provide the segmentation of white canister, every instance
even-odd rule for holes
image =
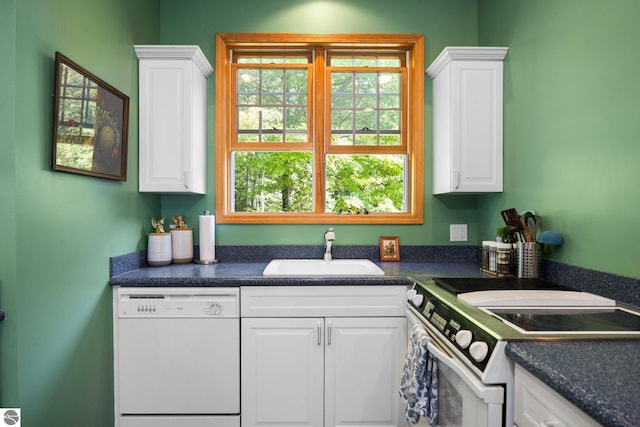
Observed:
[[[171,234],[172,256],[173,263],[179,264],[182,263],[190,263],[193,259],[193,232],[192,228],[173,228],[170,230]]]
[[[147,263],[151,266],[162,266],[171,264],[172,260],[172,241],[170,233],[150,233],[148,236]]]

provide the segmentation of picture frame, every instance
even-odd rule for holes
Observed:
[[[380,261],[400,261],[400,251],[399,238],[396,236],[382,236],[379,238],[380,254]]]
[[[129,110],[129,97],[80,66],[60,52],[55,53],[55,84],[52,149],[52,170],[122,181],[126,181],[127,175],[128,126]]]

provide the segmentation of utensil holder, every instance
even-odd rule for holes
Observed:
[[[543,254],[542,249],[543,245],[535,242],[518,242],[518,277],[523,278],[536,278],[542,276]]]

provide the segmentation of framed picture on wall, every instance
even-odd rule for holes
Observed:
[[[380,261],[400,261],[400,253],[399,238],[395,236],[382,236],[379,238],[380,252]]]
[[[127,147],[129,104],[129,97],[89,72],[59,52],[55,54],[55,86],[52,154],[52,170],[81,174],[116,180],[125,181],[127,172]]]

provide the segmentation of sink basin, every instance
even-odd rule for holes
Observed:
[[[327,261],[316,259],[275,259],[270,262],[263,272],[263,276],[380,276],[385,274],[381,269],[368,259],[342,259]]]

